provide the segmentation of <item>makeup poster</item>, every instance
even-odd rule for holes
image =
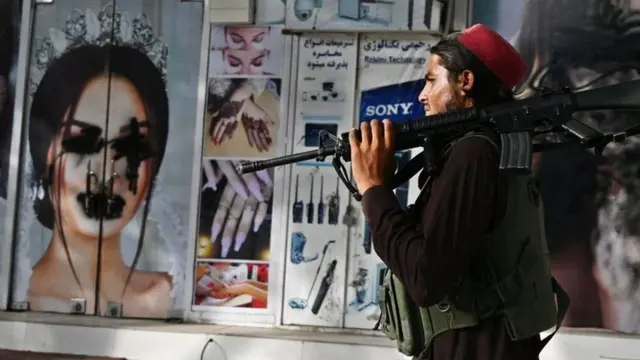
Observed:
[[[32,46],[28,77],[27,124],[23,163],[25,169],[15,254],[12,308],[38,311],[146,318],[163,318],[186,307],[182,302],[187,274],[191,275],[191,265],[187,264],[189,196],[192,180],[189,176],[193,157],[192,145],[195,132],[199,59],[203,4],[163,0],[151,2],[137,0],[119,1],[68,0],[35,5]]]
[[[640,172],[640,138],[634,137],[617,144],[610,144],[604,151],[604,162],[586,150],[568,149],[544,153],[537,158],[535,171],[540,181],[542,198],[545,205],[545,226],[553,274],[568,292],[572,301],[563,325],[570,327],[602,328],[633,333],[640,333],[640,257],[639,224],[640,189],[636,186]],[[638,20],[640,13],[639,2],[558,0],[512,1],[478,0],[476,21],[488,24],[510,39],[526,60],[529,70],[523,83],[516,88],[517,97],[524,98],[536,95],[545,87],[569,87],[574,90],[584,90],[640,78],[639,48],[636,34],[640,31]],[[616,132],[640,123],[640,118],[636,112],[616,111],[575,114],[577,118],[604,132]],[[497,9],[487,13],[481,9]]]
[[[4,219],[6,208],[6,204],[9,168],[13,122],[13,116],[15,93],[16,70],[19,44],[19,36],[21,5],[21,1],[5,1],[0,4],[0,219]]]
[[[329,158],[322,162],[314,160],[298,163],[292,166],[289,212],[289,235],[287,241],[287,256],[285,270],[283,324],[337,327],[343,327],[343,322],[347,241],[350,229],[357,223],[359,214],[353,211],[349,192],[340,180]],[[357,68],[357,36],[339,35],[306,35],[299,38],[299,61],[297,79],[293,137],[293,153],[312,150],[333,143],[332,137],[350,130],[353,126],[355,79]]]
[[[274,174],[272,169],[241,175],[235,168],[239,161],[277,156],[278,132],[280,125],[280,102],[284,41],[280,26],[212,27],[210,44],[208,100],[205,121],[200,202],[194,294],[192,308],[196,310],[209,310],[213,308],[240,308],[267,309],[269,266],[272,225]]]
[[[361,35],[359,45],[358,80],[359,108],[357,112],[359,121],[365,121],[390,119],[396,123],[417,118],[425,114],[423,106],[417,99],[424,85],[425,69],[430,47],[436,43],[437,39],[425,36]],[[363,222],[354,230],[349,247],[349,263],[345,323],[346,328],[372,329],[380,316],[379,301],[379,289],[382,284],[384,271],[387,267],[378,257],[373,249],[371,233],[367,224]],[[404,207],[413,203],[418,194],[417,187],[417,177],[395,189],[399,203]],[[412,151],[402,151],[395,154],[399,169],[412,158]],[[353,202],[354,208],[361,212],[361,203]]]

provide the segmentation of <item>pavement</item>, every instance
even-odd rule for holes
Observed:
[[[38,353],[34,352],[19,351],[3,350],[0,349],[0,360],[127,360],[123,358],[100,357],[65,354]]]

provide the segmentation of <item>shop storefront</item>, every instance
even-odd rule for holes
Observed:
[[[312,150],[362,122],[382,117],[402,121],[424,115],[416,96],[424,85],[425,55],[444,29],[460,30],[477,21],[489,24],[515,44],[530,64],[545,68],[551,41],[545,38],[558,27],[540,16],[554,1],[427,1],[422,3],[406,0],[368,2],[256,0],[251,25],[221,22],[212,1],[144,0],[13,0],[0,9],[0,152],[0,213],[3,239],[0,248],[0,306],[7,311],[0,319],[0,348],[126,357],[133,359],[184,359],[229,357],[235,359],[402,358],[392,343],[372,330],[380,315],[380,288],[386,267],[374,251],[360,206],[341,182],[328,157],[241,175],[237,163]],[[632,340],[609,331],[640,332],[640,316],[632,237],[612,234],[590,243],[591,230],[607,228],[602,217],[614,203],[604,203],[592,217],[553,222],[547,229],[555,274],[579,307],[564,323],[569,327],[551,342],[541,359],[640,358]],[[627,66],[610,75],[596,59],[582,65],[565,57],[570,79],[597,85],[604,75],[623,82],[620,71],[634,78],[637,67]],[[558,194],[553,217],[577,213],[574,203],[599,192],[588,181],[566,185],[583,191],[563,202]],[[537,67],[519,88],[524,97],[534,94],[540,81],[562,83]],[[414,179],[395,191],[402,207],[412,203],[420,191]],[[548,165],[550,181],[561,185],[571,177]],[[628,18],[621,16],[616,24],[597,23],[603,32]],[[409,160],[411,150],[396,154],[400,164]],[[568,16],[566,23],[579,28],[582,20]],[[581,159],[567,158],[579,172]],[[584,47],[579,37],[566,46]],[[618,10],[604,7],[602,19]],[[619,8],[623,13],[636,14],[633,8]],[[632,54],[620,53],[619,58],[633,58]]]

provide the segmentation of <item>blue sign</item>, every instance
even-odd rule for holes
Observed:
[[[404,83],[389,85],[364,91],[361,94],[359,121],[369,121],[375,119],[381,120],[385,119],[389,119],[395,122],[400,122],[419,117],[424,115],[423,105],[418,100],[418,96],[424,86],[424,80],[415,80]]]

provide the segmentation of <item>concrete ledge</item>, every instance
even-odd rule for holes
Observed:
[[[316,332],[275,328],[261,328],[195,324],[174,324],[145,320],[118,319],[38,313],[0,313],[0,348],[11,350],[124,358],[128,360],[328,360],[335,360],[408,360],[393,348],[393,343],[382,337],[343,333]],[[611,359],[640,360],[640,337],[622,336],[602,331],[588,332],[565,331],[559,333],[541,354],[541,360],[590,360]]]

